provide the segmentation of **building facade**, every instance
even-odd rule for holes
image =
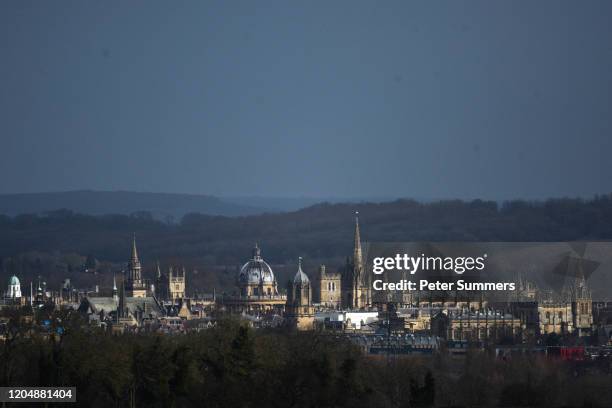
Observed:
[[[341,275],[342,274],[328,271],[325,265],[320,265],[318,279],[318,302],[321,307],[332,309],[339,309],[341,306]]]

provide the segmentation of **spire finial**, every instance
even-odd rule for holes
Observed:
[[[360,233],[359,222],[358,216],[359,212],[355,210],[355,221],[354,242],[354,246],[353,261],[354,267],[358,270],[362,270],[362,253]]]
[[[136,243],[136,235],[134,231],[133,235],[132,250],[132,260],[137,262],[138,258]]]

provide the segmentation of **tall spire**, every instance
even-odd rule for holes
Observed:
[[[127,287],[130,291],[136,287],[141,288],[142,282],[141,269],[141,264],[138,255],[136,244],[136,238],[134,233],[132,244],[132,252],[130,260],[128,264]]]
[[[121,318],[127,317],[125,299],[125,285],[124,287],[125,279],[125,275],[121,283],[119,294],[118,304],[117,311],[117,321]]]
[[[136,242],[136,237],[134,232],[133,237],[132,253],[131,257],[132,265],[139,263],[138,255],[137,251]]]
[[[355,218],[354,249],[353,260],[354,266],[356,271],[361,271],[362,267],[362,252],[360,234],[359,223],[359,219],[358,217],[359,213],[357,210],[355,213]]]

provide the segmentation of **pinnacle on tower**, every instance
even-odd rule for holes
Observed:
[[[133,265],[139,263],[138,255],[137,251],[136,242],[136,237],[134,232],[133,236],[132,251],[131,260]]]
[[[354,243],[354,247],[353,262],[356,270],[362,270],[362,252],[360,234],[359,223],[359,219],[358,217],[359,213],[357,210],[355,213],[355,224]]]

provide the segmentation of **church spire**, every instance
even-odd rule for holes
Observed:
[[[139,263],[138,255],[137,251],[136,242],[136,237],[134,232],[133,236],[131,261],[133,266]]]
[[[116,281],[116,276],[113,272],[113,283],[112,296],[115,301],[118,301],[118,293]]]
[[[358,216],[360,212],[356,211],[355,214],[355,222],[354,245],[354,250],[353,259],[354,267],[356,271],[361,271],[362,267],[362,251],[360,235],[359,220]]]
[[[118,322],[120,318],[124,318],[127,317],[126,308],[126,302],[125,285],[124,287],[125,279],[125,275],[122,280],[120,288],[119,295],[117,310],[117,320]]]

